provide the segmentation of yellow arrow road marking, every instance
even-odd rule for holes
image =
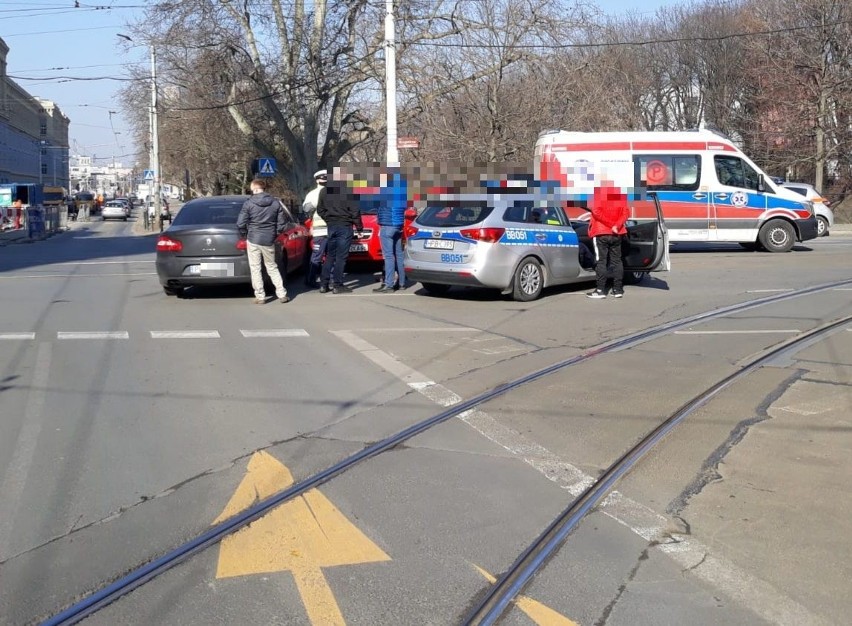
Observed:
[[[545,605],[526,596],[520,595],[514,601],[517,607],[539,626],[578,626],[578,624]],[[478,566],[474,565],[478,572],[492,584],[497,582],[496,578]]]
[[[225,538],[221,543],[216,577],[221,578],[287,571],[292,573],[311,623],[317,625],[343,625],[345,621],[322,571],[323,567],[390,561],[389,557],[353,524],[318,490],[312,489],[301,496],[285,503],[236,533]],[[268,453],[258,452],[250,459],[247,473],[222,513],[213,523],[222,521],[292,484],[294,479],[288,469]]]

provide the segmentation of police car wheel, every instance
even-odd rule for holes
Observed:
[[[759,231],[759,240],[764,249],[770,252],[787,252],[791,250],[795,241],[793,228],[788,222],[778,219],[774,219],[766,223]]]
[[[829,235],[829,227],[828,220],[821,216],[817,216],[817,233],[818,237],[823,237]]]
[[[422,283],[423,288],[431,295],[442,295],[447,293],[450,289],[450,285],[434,283]]]
[[[541,265],[536,259],[529,257],[522,261],[516,270],[514,277],[513,290],[513,296],[514,300],[523,302],[537,299],[541,294],[543,287],[543,273]]]

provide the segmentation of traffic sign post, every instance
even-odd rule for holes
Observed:
[[[276,159],[269,157],[263,157],[256,160],[256,175],[264,177],[271,177],[276,175],[277,169],[277,164]]]

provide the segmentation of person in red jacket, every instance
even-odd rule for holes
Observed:
[[[592,239],[596,262],[595,267],[597,284],[595,290],[587,294],[588,298],[599,299],[606,298],[606,286],[608,277],[612,277],[612,295],[616,298],[623,298],[623,279],[622,238],[627,234],[626,223],[629,218],[629,209],[626,195],[609,180],[604,178],[594,192],[590,207],[591,215],[588,232]]]

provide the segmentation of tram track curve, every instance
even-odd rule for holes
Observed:
[[[669,334],[688,326],[772,304],[852,285],[852,278],[764,297],[711,310],[661,324],[617,338],[585,350],[579,354],[519,377],[452,406],[441,412],[368,446],[333,465],[261,501],[239,514],[214,526],[165,554],[134,569],[44,621],[49,626],[77,623],[189,558],[250,524],[278,506],[324,484],[355,466],[388,450],[448,420],[522,386],[541,379],[551,374],[588,361],[598,356],[628,349]]]
[[[583,520],[613,489],[616,483],[638,464],[661,440],[690,415],[735,383],[746,377],[767,363],[823,337],[852,322],[852,316],[846,316],[800,334],[741,364],[738,370],[732,373],[689,400],[648,433],[607,468],[584,492],[574,499],[518,557],[508,570],[502,574],[463,621],[464,626],[490,626],[498,620],[509,605],[563,544],[571,533]]]

